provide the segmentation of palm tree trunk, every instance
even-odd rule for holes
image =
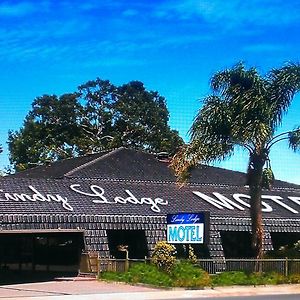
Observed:
[[[263,254],[263,244],[264,232],[262,216],[262,207],[261,203],[262,187],[262,178],[263,168],[265,161],[264,156],[255,153],[251,155],[248,172],[248,181],[250,192],[250,211],[252,230],[252,239],[251,243],[254,257],[258,258],[262,258]]]
[[[252,247],[254,255],[257,258],[262,258],[263,254],[263,242],[264,232],[262,219],[261,200],[261,190],[258,186],[254,186],[251,188],[250,186],[250,206],[251,204],[250,211],[251,218],[252,236]]]

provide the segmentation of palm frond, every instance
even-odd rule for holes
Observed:
[[[202,108],[197,115],[194,121],[190,130],[191,138],[192,141],[199,139],[210,141],[215,140],[222,142],[228,140],[230,133],[231,116],[230,115],[230,108],[227,103],[223,101],[220,97],[214,96],[209,96],[204,100],[204,104]]]
[[[171,161],[170,167],[173,169],[178,181],[181,183],[183,183],[187,181],[190,175],[190,170],[196,166],[200,163],[208,164],[213,161],[219,161],[223,160],[233,154],[233,145],[228,143],[207,143],[207,141],[202,142],[202,141],[198,139],[189,144],[182,147],[173,157]]]
[[[260,78],[258,73],[255,68],[251,68],[248,70],[246,70],[244,64],[240,62],[231,69],[227,69],[223,71],[218,72],[212,77],[211,82],[211,87],[214,92],[224,96],[227,96],[231,94],[234,95],[241,90],[247,90],[251,88],[256,80]]]
[[[290,132],[288,136],[289,138],[289,144],[290,148],[291,148],[295,151],[300,150],[300,127],[298,127],[298,128]]]
[[[300,64],[289,63],[285,66],[279,69],[273,69],[267,77],[269,82],[268,87],[268,95],[269,101],[273,111],[273,120],[272,125],[275,129],[275,127],[281,124],[283,116],[287,111],[295,94],[300,90]]]
[[[286,138],[274,139],[274,133],[284,114],[287,110],[295,93],[300,89],[300,64],[289,64],[280,69],[274,69],[266,77],[260,76],[255,68],[246,69],[242,62],[231,68],[217,73],[211,79],[213,94],[205,98],[201,109],[196,116],[190,130],[191,141],[177,157],[177,170],[181,170],[183,174],[187,175],[190,168],[201,162],[208,163],[215,160],[221,160],[232,154],[235,145],[245,147],[251,154],[262,155],[264,151],[269,151],[273,144]],[[290,147],[295,150],[300,148],[300,128],[289,134]]]

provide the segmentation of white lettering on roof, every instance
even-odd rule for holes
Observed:
[[[56,202],[61,204],[64,209],[69,211],[73,211],[73,207],[69,204],[67,198],[62,197],[58,194],[43,194],[37,190],[37,189],[30,185],[27,187],[33,192],[32,194],[22,193],[21,194],[17,193],[4,193],[5,202],[11,200],[17,202],[28,202],[26,201],[35,202]],[[3,192],[3,190],[0,190],[1,191]]]
[[[236,208],[242,211],[245,207],[250,209],[250,204],[241,198],[251,199],[249,195],[241,194],[233,194],[232,197],[236,202],[218,193],[212,193],[215,197],[208,196],[198,191],[193,191],[193,194],[217,208],[221,210],[225,208],[230,210],[234,210]],[[282,197],[274,195],[262,195],[261,198],[266,200],[270,200],[285,209],[297,215],[299,212],[282,201],[283,199]],[[262,211],[269,213],[273,211],[272,206],[264,201],[262,201]],[[292,197],[290,196],[286,198],[290,200],[295,204],[300,205],[300,197]],[[240,206],[243,205],[244,207]]]
[[[117,203],[122,204],[145,205],[149,205],[151,210],[155,212],[160,212],[161,210],[160,205],[164,206],[168,205],[168,201],[161,198],[141,197],[137,197],[129,190],[125,190],[127,197],[116,196],[108,198],[105,194],[105,190],[103,188],[96,185],[90,185],[90,189],[93,193],[83,191],[79,189],[81,184],[74,184],[69,187],[75,192],[87,196],[96,198],[92,202],[96,204],[115,204]]]

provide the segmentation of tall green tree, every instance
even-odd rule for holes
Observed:
[[[87,147],[91,150],[96,151],[103,149],[115,148],[121,146],[145,150],[151,152],[166,152],[173,155],[183,142],[177,131],[171,129],[168,124],[169,118],[169,113],[166,104],[166,99],[157,92],[147,90],[142,82],[138,81],[132,81],[126,84],[117,87],[106,80],[97,79],[84,84],[79,87],[81,102],[83,105],[81,124],[85,133],[83,147]],[[87,150],[83,148],[83,154]]]
[[[169,116],[165,99],[156,92],[146,90],[142,82],[136,81],[130,82],[118,87],[106,80],[97,79],[81,85],[76,93],[65,94],[59,97],[55,95],[44,95],[35,99],[32,104],[32,108],[25,118],[22,128],[17,131],[10,131],[8,141],[10,156],[10,162],[16,171],[23,170],[43,163],[114,148],[122,146],[131,147],[152,152],[167,152],[173,155],[183,142],[176,131],[172,130],[168,124]]]
[[[244,65],[240,63],[232,68],[216,73],[211,80],[212,94],[205,98],[203,104],[190,129],[191,139],[190,143],[184,147],[174,156],[172,164],[174,169],[180,180],[184,181],[188,178],[190,170],[200,162],[208,163],[218,160],[222,160],[233,154],[235,147],[240,146],[247,150],[249,154],[249,160],[247,174],[247,182],[249,186],[250,200],[250,212],[252,223],[252,246],[254,256],[260,258],[263,254],[263,228],[261,204],[262,188],[270,188],[274,177],[269,162],[269,156],[272,146],[280,141],[287,140],[292,150],[300,149],[300,128],[295,128],[290,131],[276,135],[276,131],[281,124],[284,116],[288,109],[295,94],[300,88],[300,64],[288,64],[278,69],[273,69],[265,76],[261,76],[255,68],[246,69]]]
[[[142,82],[137,81],[133,81],[118,87],[115,101],[112,108],[113,112],[113,125],[115,132],[115,143],[119,146],[125,146],[140,149],[144,149],[150,152],[165,152],[173,154],[175,149],[184,142],[179,136],[177,131],[171,130],[168,124],[169,118],[169,113],[167,109],[165,98],[155,91],[147,91]]]
[[[80,116],[80,123],[83,133],[79,142],[80,144],[80,153],[83,154],[90,152],[95,152],[114,147],[114,143],[111,141],[114,139],[113,116],[112,108],[114,103],[116,100],[116,91],[117,87],[113,85],[110,81],[97,78],[96,80],[86,82],[86,83],[79,86],[79,100],[82,105],[82,108]]]
[[[77,143],[78,136],[81,136],[81,129],[78,123],[78,117],[82,108],[77,99],[77,94],[65,94],[60,97],[53,95],[45,95],[37,98],[33,101],[31,110],[27,115],[24,121],[23,126],[19,131],[9,131],[8,143],[10,154],[10,160],[17,171],[36,166],[43,163],[70,157],[77,155],[79,151]]]

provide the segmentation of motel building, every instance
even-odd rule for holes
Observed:
[[[37,167],[12,175],[0,178],[0,276],[6,272],[20,274],[24,272],[72,272],[76,274],[79,268],[81,253],[85,251],[97,252],[101,258],[124,258],[125,253],[120,251],[118,245],[128,245],[129,258],[139,259],[150,256],[157,241],[167,240],[177,246],[179,255],[183,250],[183,244],[192,244],[198,258],[245,258],[250,256],[251,225],[249,211],[249,190],[245,185],[245,174],[216,167],[200,166],[193,170],[189,182],[182,187],[177,184],[167,159],[143,152],[125,148],[119,148],[115,150],[56,162]],[[264,251],[275,250],[284,245],[294,243],[300,239],[300,185],[280,181],[276,181],[272,190],[263,190],[262,205],[265,232]]]

